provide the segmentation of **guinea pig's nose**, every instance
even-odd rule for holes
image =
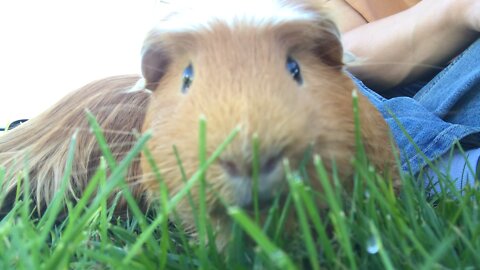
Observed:
[[[226,180],[232,185],[236,199],[237,206],[247,207],[251,206],[253,202],[252,193],[254,185],[253,176],[253,162],[249,159],[220,159],[220,165],[226,174],[227,178]],[[281,162],[283,158],[282,154],[272,155],[261,158],[259,166],[257,193],[259,201],[263,202],[266,206],[284,186],[284,182],[285,175]]]
[[[228,160],[220,160],[220,164],[227,174],[232,177],[239,177],[245,178],[243,177],[249,178],[253,176],[253,165],[251,161],[237,160],[232,160],[226,159]],[[269,174],[273,173],[278,166],[282,158],[281,154],[277,155],[271,156],[270,157],[262,161],[260,165],[259,172],[260,175],[268,176]]]

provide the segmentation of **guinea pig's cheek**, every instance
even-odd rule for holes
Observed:
[[[225,175],[223,173],[220,169],[216,168],[216,166],[212,165],[207,172],[206,178],[207,184],[209,187],[209,191],[214,198],[220,199],[216,201],[220,204],[225,203],[231,205],[235,204],[235,191],[233,186],[229,184],[229,181],[226,181]],[[224,209],[223,205],[221,208]]]

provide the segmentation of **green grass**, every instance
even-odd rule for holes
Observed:
[[[284,162],[290,191],[283,205],[278,198],[272,205],[264,222],[259,224],[257,203],[254,208],[256,213],[248,215],[241,208],[225,205],[225,212],[232,218],[232,232],[229,245],[223,254],[218,252],[214,245],[215,234],[205,214],[205,205],[201,203],[194,214],[200,236],[197,242],[184,233],[180,225],[169,223],[168,219],[181,199],[189,197],[189,190],[196,185],[203,187],[199,197],[204,197],[209,185],[204,173],[235,136],[239,129],[234,130],[210,157],[205,151],[207,122],[203,118],[199,121],[200,137],[199,153],[200,169],[190,177],[184,175],[186,188],[171,197],[163,188],[159,200],[161,206],[154,215],[144,216],[126,186],[122,175],[135,156],[142,152],[155,168],[151,155],[144,146],[151,136],[148,132],[142,135],[125,159],[116,163],[94,118],[89,114],[90,123],[105,156],[80,200],[75,205],[65,200],[64,193],[73,158],[73,149],[66,163],[65,181],[42,218],[34,218],[29,207],[30,198],[21,194],[29,194],[28,174],[18,176],[22,181],[14,208],[0,221],[0,269],[301,269],[480,269],[480,212],[478,206],[480,195],[478,187],[466,189],[463,196],[446,192],[427,197],[427,191],[410,175],[404,174],[402,178],[403,188],[399,197],[395,196],[391,185],[370,166],[363,152],[362,142],[357,138],[357,153],[352,162],[356,169],[353,193],[346,195],[335,172],[327,173],[321,156],[306,156],[306,162],[313,162],[324,192],[320,194],[310,188],[302,168],[290,168],[288,161]],[[113,215],[113,207],[107,206],[106,198],[116,187],[122,190],[119,196],[123,196],[129,204],[131,216],[126,219],[119,219]],[[291,236],[285,233],[285,224],[289,218],[298,220],[298,227]],[[324,201],[329,211],[320,211],[313,202],[318,199]],[[67,206],[67,217],[59,222],[56,217]],[[0,176],[1,183],[8,168],[1,168]],[[253,145],[256,150],[254,160],[258,160],[258,141]],[[253,166],[254,178],[258,177],[258,167]],[[448,179],[441,178],[442,184],[448,187]],[[295,208],[295,216],[289,217],[289,212]],[[162,186],[160,171],[155,172]],[[71,150],[76,142],[75,135],[71,142]],[[183,166],[179,157],[178,163],[181,170]],[[357,131],[360,124],[356,117]],[[4,195],[0,193],[0,203]]]

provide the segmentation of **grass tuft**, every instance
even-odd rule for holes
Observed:
[[[0,269],[408,269],[480,269],[480,235],[479,186],[467,187],[462,192],[430,194],[412,174],[402,174],[402,193],[396,198],[387,175],[379,175],[368,163],[359,134],[361,123],[355,117],[357,153],[351,160],[355,170],[353,190],[348,194],[344,189],[333,163],[333,171],[329,172],[322,157],[308,153],[300,168],[291,168],[288,160],[284,161],[289,189],[288,196],[275,198],[269,209],[261,209],[258,201],[254,202],[252,214],[238,207],[225,205],[225,211],[231,219],[231,233],[227,248],[221,254],[215,247],[215,233],[207,216],[206,200],[209,187],[206,172],[240,131],[237,127],[211,155],[207,154],[207,119],[201,118],[199,122],[199,167],[196,173],[189,177],[184,173],[180,153],[174,148],[179,170],[183,172],[185,187],[176,194],[168,194],[161,173],[145,145],[152,135],[149,131],[141,135],[131,151],[122,161],[115,161],[98,124],[92,114],[87,114],[90,124],[104,157],[82,196],[74,204],[65,197],[66,185],[71,171],[76,140],[72,137],[62,186],[40,219],[32,209],[27,160],[23,172],[18,175],[19,183],[13,208],[6,212],[0,221]],[[139,153],[143,154],[152,167],[154,175],[160,186],[159,208],[154,216],[143,216],[125,182],[125,171]],[[175,220],[175,208],[185,197],[193,205],[198,205],[194,212],[198,233],[198,241],[194,241]],[[258,137],[253,137],[253,195],[258,193],[260,149]],[[126,200],[132,215],[122,220],[114,216],[115,203],[121,199]],[[307,179],[303,165],[314,164],[317,179]],[[193,202],[190,191],[195,185],[200,185],[200,202]],[[9,168],[0,168],[0,183],[4,183]],[[323,192],[311,190],[310,181],[317,181]],[[441,185],[448,189],[451,185],[448,178],[440,177]],[[0,190],[0,205],[6,200],[6,193]],[[353,93],[354,110],[358,115],[358,103]],[[115,197],[110,197],[113,190],[121,190]],[[318,201],[323,203],[326,209],[319,209]]]

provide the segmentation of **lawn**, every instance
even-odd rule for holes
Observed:
[[[264,222],[257,221],[256,212],[250,215],[239,207],[225,205],[225,210],[232,219],[232,233],[227,249],[220,253],[215,247],[215,233],[204,213],[206,204],[200,203],[196,213],[196,224],[200,237],[195,239],[186,234],[178,223],[168,221],[167,216],[175,217],[175,207],[181,199],[189,197],[189,188],[199,184],[202,189],[209,189],[203,173],[236,134],[235,129],[229,138],[209,157],[200,155],[202,162],[197,173],[184,179],[187,183],[185,189],[171,197],[163,191],[154,214],[142,214],[124,184],[123,173],[134,157],[141,153],[148,156],[148,151],[144,146],[152,134],[146,132],[140,136],[128,156],[117,164],[112,159],[107,146],[102,147],[104,158],[82,197],[75,204],[64,200],[65,184],[56,195],[43,217],[32,216],[29,194],[28,174],[19,175],[20,182],[14,208],[0,220],[0,269],[236,269],[480,269],[480,213],[478,207],[480,192],[478,186],[460,191],[450,188],[448,179],[440,178],[443,193],[431,194],[409,173],[402,174],[402,190],[399,196],[394,195],[392,186],[368,164],[359,141],[357,154],[352,161],[356,171],[354,178],[355,186],[353,192],[347,194],[335,174],[326,172],[320,156],[308,156],[307,161],[315,164],[320,182],[325,192],[318,193],[310,189],[302,168],[290,168],[285,161],[290,190],[284,205],[277,200],[273,203]],[[125,196],[131,209],[129,217],[121,219],[113,215],[113,206],[107,204],[106,197],[116,188],[123,189],[116,197]],[[299,227],[291,234],[285,234],[288,212],[295,208],[295,218]],[[320,211],[313,202],[317,196],[328,205],[328,211]],[[92,129],[102,144],[102,133],[92,120]],[[64,166],[72,168],[73,149]],[[1,168],[0,175],[1,184],[8,168]],[[59,219],[59,214],[66,210],[66,217]],[[206,123],[201,121],[200,129],[204,131]],[[76,141],[74,136],[71,141],[72,149]],[[64,180],[70,178],[68,169]],[[0,204],[6,196],[1,193]]]

